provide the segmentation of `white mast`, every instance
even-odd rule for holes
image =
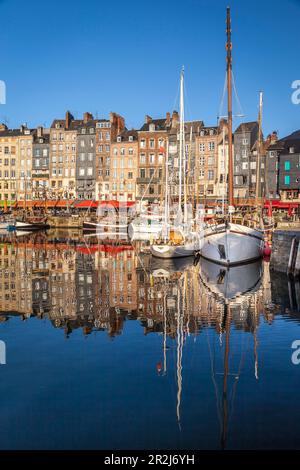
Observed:
[[[178,223],[181,224],[182,222],[182,178],[183,162],[185,153],[185,144],[184,139],[185,141],[184,126],[184,67],[182,67],[180,78],[180,124],[179,147],[179,195],[178,202],[179,206],[178,213]]]
[[[164,219],[163,236],[165,240],[167,239],[168,235],[169,212],[169,177],[168,173],[169,159],[169,142],[168,139],[166,143],[165,164],[165,198],[164,205],[165,203],[164,210]]]

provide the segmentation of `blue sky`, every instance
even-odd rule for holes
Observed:
[[[219,109],[225,77],[225,19],[228,0],[192,0],[108,1],[97,0],[81,1],[71,0],[44,2],[33,0],[0,0],[1,27],[0,31],[1,49],[0,79],[5,81],[7,89],[7,103],[0,106],[0,121],[6,120],[11,128],[25,121],[31,126],[42,124],[49,126],[53,118],[63,117],[66,110],[70,109],[77,118],[86,110],[104,118],[112,110],[124,115],[128,127],[141,127],[146,113],[157,118],[178,107],[178,89],[180,68],[184,63],[186,72],[186,118],[191,119],[203,119],[206,125],[215,125]],[[257,119],[258,91],[264,90],[264,133],[278,130],[281,136],[300,128],[300,106],[293,105],[291,99],[291,85],[294,80],[300,80],[300,0],[253,0],[249,3],[242,0],[231,0],[233,37],[233,67],[239,98],[247,120]]]

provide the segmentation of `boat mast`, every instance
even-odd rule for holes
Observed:
[[[230,7],[227,7],[227,42],[226,46],[227,54],[227,77],[228,111],[228,204],[232,207],[234,204],[233,179],[233,160],[232,137],[232,79],[232,53],[231,30],[231,24]]]
[[[259,198],[262,197],[261,184],[261,157],[262,135],[262,124],[263,102],[263,92],[260,92],[259,97],[259,113],[258,122],[259,126],[258,133],[257,156],[256,177],[256,204],[258,207],[259,203]]]
[[[165,164],[165,191],[164,212],[164,226],[163,233],[165,241],[167,240],[168,234],[169,211],[169,173],[168,169],[169,163],[169,142],[168,139],[166,143]]]
[[[179,198],[178,198],[180,222],[182,222],[182,205],[181,207],[182,201],[182,174],[184,154],[184,67],[182,67],[180,78],[180,124],[179,147]]]

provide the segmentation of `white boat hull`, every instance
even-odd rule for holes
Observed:
[[[152,255],[158,258],[168,259],[173,258],[178,258],[185,257],[194,256],[195,252],[195,246],[192,242],[192,244],[174,245],[152,245],[150,248]]]
[[[236,224],[229,223],[228,225],[223,224],[205,229],[200,252],[201,256],[216,263],[227,266],[249,263],[262,257],[264,244],[263,233],[255,229]]]

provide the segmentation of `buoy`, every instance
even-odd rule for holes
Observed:
[[[263,252],[263,256],[266,257],[270,257],[272,252],[271,248],[268,242],[266,242],[264,246]]]
[[[159,375],[162,370],[162,363],[160,362],[158,362],[156,366],[156,368]]]

